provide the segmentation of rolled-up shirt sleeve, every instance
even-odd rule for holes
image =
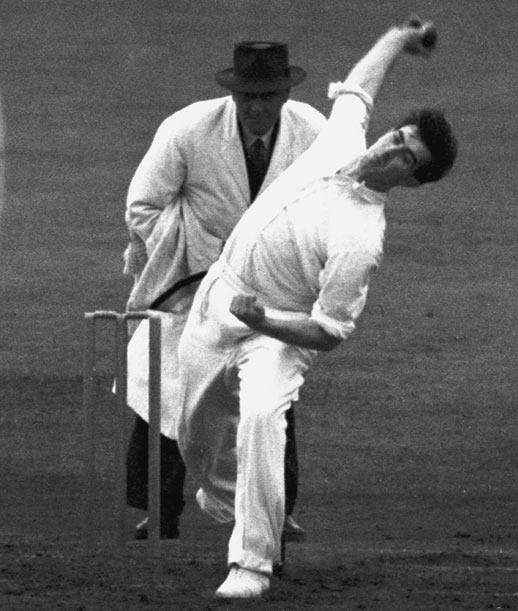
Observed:
[[[311,314],[311,318],[328,333],[338,338],[343,339],[347,338],[355,329],[355,322],[362,312],[366,301],[371,271],[377,267],[377,259],[370,251],[351,249],[330,257],[320,275],[320,289],[317,301],[314,303]]]
[[[314,144],[319,153],[329,162],[329,170],[336,171],[346,165],[356,156],[365,151],[365,134],[368,128],[373,104],[372,98],[361,88],[351,83],[330,83],[328,96],[334,100],[333,107],[327,125],[319,135]]]
[[[306,184],[321,176],[331,175],[348,164],[366,149],[365,134],[369,123],[372,107],[372,98],[359,87],[352,84],[340,83],[331,83],[329,90],[329,97],[334,100],[333,107],[327,122],[309,149],[299,157],[285,173],[282,181],[286,184],[296,185],[300,183]]]

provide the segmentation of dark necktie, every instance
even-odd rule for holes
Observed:
[[[266,148],[262,139],[257,138],[249,148],[247,158],[247,168],[251,194],[251,201],[254,200],[263,182],[266,172],[268,164],[268,157]]]

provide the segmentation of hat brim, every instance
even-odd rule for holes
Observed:
[[[235,75],[233,67],[216,73],[215,78],[218,83],[225,88],[233,92],[250,93],[263,93],[271,91],[279,91],[299,84],[305,80],[306,76],[306,71],[299,67],[294,66],[290,66],[288,75],[269,80],[263,80],[257,81],[243,78]]]

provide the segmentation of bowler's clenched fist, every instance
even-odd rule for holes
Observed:
[[[265,319],[265,311],[263,306],[257,302],[257,298],[252,295],[239,294],[233,297],[229,310],[235,316],[242,322],[254,329],[257,329]]]
[[[424,22],[416,15],[412,15],[402,26],[402,29],[405,29],[408,35],[408,38],[404,47],[406,52],[416,55],[429,56],[436,44],[437,38],[437,31],[434,24],[430,21]]]

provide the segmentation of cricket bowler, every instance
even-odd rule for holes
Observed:
[[[273,563],[279,559],[285,511],[284,468],[286,410],[296,401],[305,376],[318,352],[333,349],[351,334],[366,302],[370,274],[382,257],[388,194],[395,187],[413,188],[440,179],[452,168],[456,155],[456,141],[442,112],[430,108],[414,111],[367,149],[366,134],[373,103],[383,81],[397,59],[406,53],[427,59],[433,51],[436,36],[433,24],[414,17],[400,26],[391,27],[355,66],[343,82],[330,84],[329,95],[334,102],[328,122],[311,147],[253,203],[234,229],[218,261],[211,268],[197,292],[179,347],[182,412],[178,432],[179,447],[188,470],[200,485],[196,498],[201,508],[220,522],[235,522],[228,546],[229,575],[216,592],[216,598],[242,599],[259,597],[269,590]]]

